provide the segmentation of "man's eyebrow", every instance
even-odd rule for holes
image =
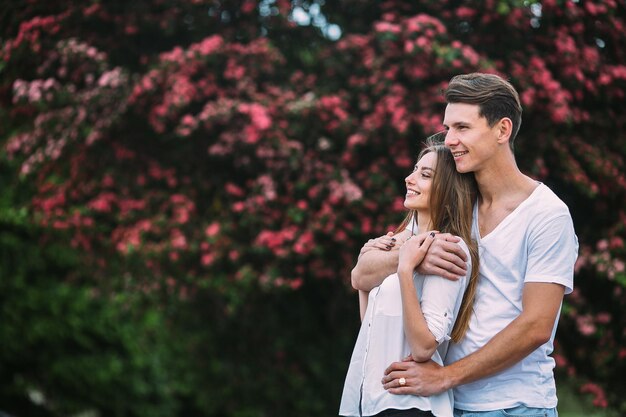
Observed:
[[[452,126],[465,125],[469,125],[470,123],[466,121],[456,121],[451,124]],[[447,129],[449,129],[449,126],[444,124],[444,127]]]

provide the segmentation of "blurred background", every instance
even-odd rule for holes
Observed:
[[[519,91],[525,111],[515,154],[522,170],[551,187],[570,207],[580,242],[574,293],[565,298],[554,352],[561,417],[626,415],[625,286],[626,158],[626,3],[622,0],[435,0],[431,1],[301,0],[230,1],[204,0],[4,0],[0,12],[0,410],[14,416],[232,416],[243,417],[336,415],[344,379],[359,324],[356,295],[348,280],[361,244],[392,229],[402,219],[403,179],[411,169],[423,138],[442,129],[443,102],[441,91],[454,74],[477,71],[494,72],[509,78]]]

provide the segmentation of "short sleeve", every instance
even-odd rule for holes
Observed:
[[[540,282],[561,284],[566,288],[565,293],[570,294],[573,289],[574,266],[578,255],[578,241],[569,211],[541,224],[541,226],[532,231],[529,237],[527,269],[524,282]]]

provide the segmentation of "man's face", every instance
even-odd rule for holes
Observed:
[[[456,166],[458,172],[462,173],[479,171],[485,168],[486,163],[492,157],[498,146],[497,139],[496,126],[490,127],[486,118],[479,115],[479,106],[474,104],[456,103],[449,103],[446,108],[443,123],[447,130],[445,145],[449,148],[453,155]]]

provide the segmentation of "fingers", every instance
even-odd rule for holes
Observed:
[[[429,251],[424,260],[420,266],[419,272],[425,274],[434,275],[438,275],[449,278],[464,276],[467,269],[466,261],[467,257],[462,249],[457,243],[449,242],[444,239],[438,239],[439,235],[435,235],[435,239],[431,244]],[[442,270],[446,271],[442,274]]]
[[[390,365],[386,372],[382,380],[383,387],[391,394],[408,394],[424,396],[429,396],[444,391],[447,387],[443,385],[443,380],[441,372],[443,368],[432,360],[425,362],[417,363],[412,361],[396,362]]]
[[[438,239],[437,238],[433,249],[442,254],[447,254],[447,259],[451,260],[459,258],[459,266],[467,261],[467,257],[461,246],[456,243]]]
[[[402,377],[399,373],[397,376],[383,383],[383,388],[387,390],[398,389],[404,389],[408,388],[410,383],[409,382],[408,378],[404,377]],[[403,382],[405,383],[403,385],[401,382],[401,378],[404,378]]]
[[[398,265],[399,270],[402,269],[415,269],[424,259],[435,238],[436,232],[432,231],[433,232],[423,233],[411,238],[401,247]]]
[[[415,395],[414,393],[414,389],[411,387],[404,385],[406,386],[399,386],[395,388],[388,388],[387,391],[392,394],[399,395]]]
[[[391,388],[395,386],[398,386],[398,379],[402,377],[406,377],[404,371],[394,371],[384,376],[381,381],[385,388]]]
[[[404,371],[408,369],[409,365],[412,361],[405,361],[401,362],[394,362],[385,370],[384,374],[386,379],[389,374],[390,374],[395,371]]]
[[[370,239],[364,246],[363,248],[385,250],[387,251],[393,249],[396,244],[396,238],[389,234],[373,239]]]
[[[436,236],[437,239],[441,239],[446,241],[454,243],[458,243],[461,239],[460,238],[449,233],[438,233]]]
[[[434,241],[436,235],[436,231],[430,231],[424,238],[421,243],[420,249],[423,249],[425,252],[429,250],[430,247]]]

